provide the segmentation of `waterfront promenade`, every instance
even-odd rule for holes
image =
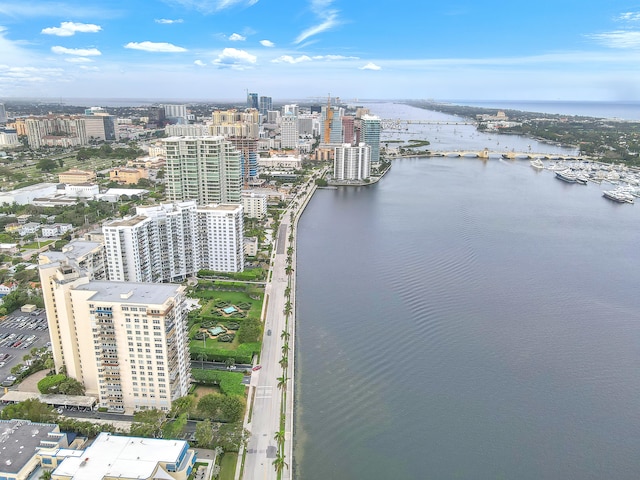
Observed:
[[[294,417],[295,353],[295,278],[296,258],[295,231],[298,220],[316,189],[315,173],[310,180],[300,188],[298,195],[292,200],[282,214],[275,241],[265,288],[262,317],[265,332],[259,364],[262,368],[253,372],[248,393],[248,402],[243,427],[250,432],[245,451],[240,451],[235,479],[291,479],[292,473]],[[284,457],[285,465],[279,478],[273,463],[278,454],[278,443],[275,438],[276,432],[281,430],[281,412],[284,412]],[[290,301],[293,307],[287,323],[284,311],[286,302],[285,291],[286,287],[290,287]],[[286,272],[287,249],[293,248],[292,260],[293,274],[288,276]],[[278,361],[283,357],[284,344],[288,344],[288,364],[284,372]],[[282,392],[277,386],[282,383],[283,372],[288,381],[284,382],[286,403],[282,405]],[[292,226],[295,234],[290,236]],[[319,174],[323,175],[326,169]]]

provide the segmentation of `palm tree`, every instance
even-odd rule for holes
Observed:
[[[284,444],[285,438],[285,432],[284,430],[280,430],[276,432],[275,433],[274,438],[275,440],[281,448]]]
[[[282,390],[286,388],[286,383],[287,385],[288,378],[283,373],[283,376],[277,378],[278,384],[277,383],[277,388]]]
[[[289,342],[285,342],[282,346],[282,353],[285,354],[290,350],[288,343]]]
[[[277,473],[280,475],[284,469],[284,468],[288,468],[288,464],[284,461],[285,457],[284,454],[279,454],[273,462],[272,462],[275,468]]]
[[[292,313],[292,306],[291,301],[287,301],[283,312],[286,317]]]
[[[290,297],[291,289],[289,286],[285,288],[284,293],[285,297]]]
[[[287,249],[287,255],[291,256],[293,253],[294,252],[294,248],[291,246],[290,245]]]
[[[281,333],[281,338],[287,342],[290,337],[290,333],[285,330],[284,329]]]
[[[292,274],[294,270],[291,265],[287,265],[285,268],[285,274],[290,276]]]
[[[288,356],[283,356],[279,362],[284,371],[288,366]]]
[[[207,355],[203,353],[199,353],[198,355],[197,353],[197,360],[201,361],[201,368],[205,369],[204,368],[204,360],[207,359]]]
[[[46,469],[45,468],[39,478],[39,480],[50,480],[52,476],[52,470]]]

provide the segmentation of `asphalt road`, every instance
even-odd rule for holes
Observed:
[[[272,334],[264,336],[260,361],[262,368],[251,376],[251,386],[254,393],[251,419],[245,420],[245,426],[251,433],[247,446],[244,468],[243,478],[252,480],[263,479],[277,479],[277,472],[272,464],[277,455],[277,443],[275,439],[275,433],[280,430],[281,392],[278,388],[278,379],[283,373],[279,362],[282,357],[282,348],[284,341],[281,335],[286,325],[286,320],[283,312],[286,301],[284,293],[289,281],[285,272],[287,252],[289,243],[291,205],[282,215],[272,266],[271,281],[265,286],[265,297],[268,301],[264,319],[264,331],[271,330]],[[289,361],[288,372],[285,435],[285,460],[287,467],[283,470],[281,479],[291,479],[293,412],[293,368],[294,350],[289,350],[288,355]],[[293,348],[295,313],[290,316],[288,331],[290,335],[289,344]],[[310,181],[307,187],[307,192],[303,198],[297,198],[298,205],[294,209],[296,213],[312,190]],[[291,287],[291,300],[294,305],[295,283]],[[295,250],[292,266],[295,270]],[[236,479],[240,475],[237,468]]]

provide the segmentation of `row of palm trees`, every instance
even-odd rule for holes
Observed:
[[[288,283],[284,292],[286,300],[283,313],[285,316],[285,328],[281,333],[281,338],[284,342],[282,346],[282,356],[279,362],[282,369],[282,375],[277,378],[277,387],[281,392],[280,428],[275,434],[274,438],[278,446],[278,452],[276,457],[272,463],[280,479],[283,471],[288,465],[285,461],[285,452],[284,454],[285,440],[286,404],[286,392],[288,379],[287,374],[289,363],[288,359],[290,350],[289,343],[290,336],[289,329],[289,319],[293,311],[293,305],[291,299],[291,291],[293,268],[293,258],[294,248],[291,244],[295,238],[293,225],[291,225],[288,239],[290,244],[287,249],[287,257],[285,271],[288,277]],[[290,219],[293,220],[293,212]]]

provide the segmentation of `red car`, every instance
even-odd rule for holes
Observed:
[[[262,367],[261,365],[257,365],[251,369],[254,371],[257,371],[261,369]]]

